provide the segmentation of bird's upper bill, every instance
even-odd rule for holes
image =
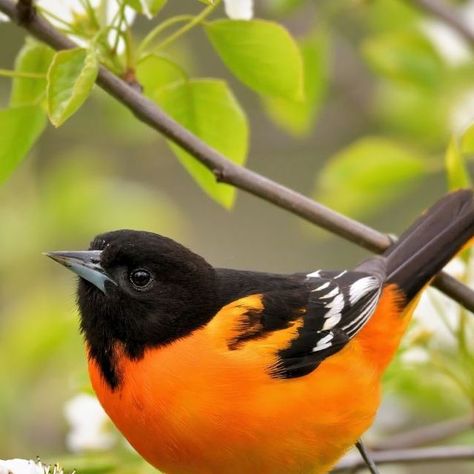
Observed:
[[[93,284],[105,294],[106,292],[105,284],[107,280],[116,286],[116,283],[106,272],[101,265],[101,260],[102,250],[90,250],[88,251],[57,251],[44,253],[45,255],[69,269],[77,275]]]

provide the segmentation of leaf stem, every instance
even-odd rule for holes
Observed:
[[[215,2],[207,7],[198,15],[191,20],[186,24],[173,33],[155,47],[158,49],[162,49],[168,46],[174,42],[185,34],[193,28],[203,22],[214,10],[220,3],[220,0],[216,0]]]
[[[90,1],[91,0],[79,0],[83,7],[85,12],[88,16],[90,21],[91,21],[96,29],[100,29],[100,23],[95,10]]]
[[[433,352],[431,355],[431,364],[439,370],[450,380],[454,383],[464,396],[465,395],[468,400],[472,400],[470,386],[463,380],[461,376],[454,371],[439,357],[437,353]]]
[[[35,7],[44,15],[48,17],[58,23],[62,24],[66,28],[69,33],[70,34],[74,34],[80,36],[80,32],[72,25],[58,16],[46,9],[38,5],[38,6]]]
[[[123,37],[125,42],[126,63],[128,68],[133,68],[135,63],[135,56],[133,46],[133,37],[129,28],[127,28]]]
[[[3,77],[17,78],[34,79],[44,79],[46,78],[46,74],[34,73],[23,72],[0,69],[0,76]]]
[[[121,4],[119,8],[118,17],[117,33],[115,39],[111,52],[114,55],[118,54],[117,53],[119,43],[121,34],[120,33],[122,30],[122,26],[125,21],[125,17],[124,12],[125,8],[125,4]],[[115,18],[112,23],[112,26],[115,22]]]
[[[92,39],[92,43],[98,44],[103,50],[104,54],[101,60],[118,75],[121,75],[124,71],[125,67],[120,60],[120,58],[117,54],[117,50],[120,38],[122,38],[127,48],[129,47],[123,26],[124,23],[128,31],[128,25],[126,21],[125,10],[125,4],[120,2],[119,2],[120,5],[112,19],[109,25],[104,25]],[[107,36],[112,31],[116,31],[116,36],[113,46],[109,43]]]
[[[439,295],[433,292],[429,291],[427,293],[428,297],[438,316],[449,332],[455,339],[456,337],[456,330],[449,321],[445,313],[445,309],[443,303],[439,299]]]
[[[141,43],[138,48],[138,53],[141,54],[149,45],[156,37],[168,28],[178,23],[192,20],[194,17],[190,15],[180,15],[168,19],[164,21],[151,30],[145,37]]]
[[[461,307],[460,309],[458,333],[457,332],[459,350],[463,356],[470,359],[471,355],[467,341],[467,327],[469,316],[466,309]],[[461,258],[465,266],[465,270],[462,276],[461,281],[466,285],[471,278],[470,263],[473,253],[471,249],[468,249],[461,254]]]

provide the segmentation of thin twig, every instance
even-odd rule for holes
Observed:
[[[356,447],[358,450],[362,459],[365,463],[371,474],[379,474],[379,472],[373,458],[372,454],[368,452],[361,439],[356,443]]]
[[[457,435],[474,429],[474,415],[470,415],[445,421],[439,422],[392,436],[371,446],[371,452],[393,449],[403,449],[429,445],[440,442]]]
[[[468,446],[444,446],[442,447],[420,448],[413,449],[393,450],[381,451],[372,453],[372,458],[378,465],[402,463],[407,464],[415,463],[461,461],[474,461],[474,447]],[[357,454],[351,454],[342,459],[331,472],[332,474],[348,472],[352,469],[365,467],[365,462]]]
[[[139,119],[183,148],[215,174],[218,180],[237,187],[291,212],[349,241],[375,252],[380,253],[390,246],[391,242],[389,237],[359,222],[335,212],[305,196],[246,168],[236,165],[201,140],[166,114],[154,103],[132,88],[105,68],[101,67],[97,81],[100,86],[124,105]],[[61,34],[45,19],[36,15],[30,22],[20,25],[37,38],[56,49],[68,49],[76,46],[70,39]],[[474,313],[474,292],[464,285],[448,275],[440,273],[433,282],[436,287]],[[0,0],[0,10],[18,24],[19,18],[13,0]]]
[[[192,17],[190,21],[174,32],[168,37],[156,46],[155,49],[163,49],[171,44],[181,37],[186,33],[204,21],[215,9],[219,4],[221,0],[216,0],[212,3],[196,16]]]

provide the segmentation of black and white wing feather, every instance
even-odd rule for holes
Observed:
[[[319,270],[308,274],[282,275],[221,269],[217,273],[218,277],[222,307],[232,302],[237,303],[243,312],[239,314],[235,330],[226,345],[231,352],[250,347],[255,340],[262,342],[274,332],[296,327],[296,333],[284,349],[275,349],[276,361],[269,369],[273,377],[288,378],[303,376],[314,370],[323,360],[342,349],[364,326],[376,309],[385,279],[386,260],[382,257],[372,257],[352,271],[327,271]],[[262,307],[246,307],[245,297],[249,295],[260,295]]]
[[[302,376],[312,371],[326,358],[342,349],[364,326],[376,309],[382,289],[384,278],[384,261],[380,259],[371,259],[370,267],[362,265],[355,271],[332,272],[326,271],[317,271],[307,275],[305,283],[309,290],[309,294],[305,312],[297,336],[286,349],[279,351],[278,356],[278,361],[273,372],[277,377],[288,378]]]

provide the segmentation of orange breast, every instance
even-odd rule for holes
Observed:
[[[262,474],[326,472],[371,424],[379,402],[379,381],[383,369],[395,350],[408,318],[401,317],[395,292],[388,289],[378,311],[363,331],[340,352],[324,361],[315,371],[304,377],[287,380],[270,378],[267,368],[274,361],[275,343],[281,347],[295,334],[295,327],[279,333],[277,342],[270,339],[256,340],[253,347],[230,351],[219,341],[230,315],[239,309],[234,303],[223,309],[209,325],[165,347],[147,351],[140,361],[131,361],[116,347],[123,384],[114,391],[107,387],[95,362],[89,363],[91,381],[100,401],[115,424],[141,455],[156,467],[169,474],[232,473],[257,472]],[[381,333],[386,344],[374,340]],[[380,356],[372,351],[380,351]]]

